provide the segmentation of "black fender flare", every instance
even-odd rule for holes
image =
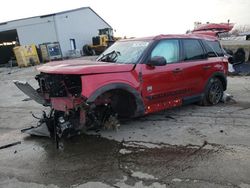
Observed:
[[[215,78],[219,78],[221,80],[223,87],[224,92],[227,88],[227,78],[225,74],[221,72],[216,72],[214,73],[213,73],[207,81],[205,86],[206,88],[208,84],[210,80],[210,79]]]
[[[136,111],[134,115],[136,117],[143,115],[144,115],[145,111],[144,103],[140,94],[137,90],[130,86],[130,85],[122,83],[113,83],[111,84],[105,85],[99,88],[93,93],[91,95],[87,100],[86,102],[89,103],[93,103],[97,98],[97,97],[106,92],[111,90],[118,89],[124,90],[128,92],[134,96],[135,97],[136,107],[137,105]]]

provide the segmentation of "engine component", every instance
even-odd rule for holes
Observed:
[[[59,117],[57,121],[58,121],[56,125],[56,132],[58,137],[60,138],[65,137],[65,138],[69,138],[74,135],[76,134],[76,130],[75,130],[73,125],[70,122],[70,121],[65,120],[64,117],[60,116],[62,117]]]

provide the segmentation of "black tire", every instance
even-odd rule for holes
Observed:
[[[83,51],[85,55],[91,56],[95,55],[95,51],[90,47],[92,46],[86,45],[83,46]]]
[[[131,117],[135,114],[136,106],[136,104],[134,98],[129,94],[125,92],[118,92],[112,97],[112,101],[111,105],[113,109],[118,115],[118,117],[122,118],[126,118]]]
[[[223,96],[223,86],[221,81],[217,78],[211,78],[208,83],[205,89],[205,92],[203,98],[201,102],[201,105],[207,106],[214,105],[218,104],[221,100]]]

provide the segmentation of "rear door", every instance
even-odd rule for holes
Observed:
[[[182,47],[182,63],[181,61],[183,71],[182,75],[183,81],[182,79],[182,84],[186,87],[190,89],[190,92],[188,93],[184,96],[182,97],[195,96],[199,95],[203,92],[204,78],[204,73],[209,67],[207,56],[202,44],[201,40],[197,39],[181,39]]]
[[[219,42],[214,40],[215,41],[209,40],[203,40],[202,42],[206,51],[208,59],[207,65],[206,66],[205,71],[203,75],[203,79],[206,80],[214,73],[217,72],[223,72],[225,75],[228,69],[227,59],[224,56],[224,55],[223,51]]]

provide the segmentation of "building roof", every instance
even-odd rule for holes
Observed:
[[[100,16],[90,7],[82,7],[74,9],[58,12],[56,13],[47,14],[38,16],[36,16],[24,18],[13,20],[8,21],[4,22],[2,22],[1,21],[0,26],[3,25],[5,25],[9,23],[9,22],[13,22],[23,20],[35,18],[39,18],[39,17],[41,18],[53,16],[63,14],[72,12],[81,10],[85,9],[89,9],[94,13],[102,20],[111,28],[112,28],[110,24],[109,24]]]

